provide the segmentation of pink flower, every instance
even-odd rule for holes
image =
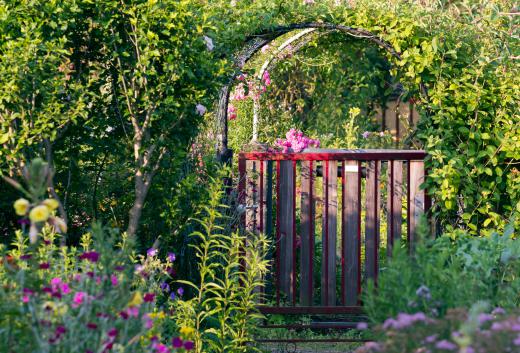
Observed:
[[[316,2],[313,0],[303,0],[303,3],[307,5],[313,4]]]
[[[268,44],[266,45],[265,45],[261,48],[261,52],[265,54],[270,48],[270,45]]]
[[[370,136],[371,132],[367,131],[366,131],[362,133],[362,137],[365,139],[366,139]]]
[[[75,293],[73,299],[72,307],[75,308],[76,308],[82,305],[87,295],[87,293],[81,291]]]
[[[24,303],[28,303],[30,299],[31,298],[27,295],[23,295],[22,298],[22,302]]]
[[[235,120],[237,117],[237,110],[235,106],[229,103],[227,113],[228,111],[228,116],[229,120]]]
[[[266,69],[263,74],[262,79],[265,85],[268,86],[271,84],[271,80],[269,72]]]

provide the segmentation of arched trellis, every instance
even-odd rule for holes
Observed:
[[[338,31],[360,39],[369,41],[384,49],[397,60],[401,58],[400,53],[389,43],[380,37],[367,30],[356,28],[338,24],[310,22],[277,27],[260,32],[247,38],[244,47],[235,57],[235,63],[236,71],[226,85],[222,88],[220,92],[216,115],[217,125],[217,151],[218,159],[222,162],[229,162],[232,157],[232,152],[228,147],[228,109],[230,90],[239,73],[248,61],[263,47],[283,35],[292,31],[306,29],[322,29],[332,31]],[[422,95],[426,98],[427,94],[426,87],[421,83],[419,87]]]

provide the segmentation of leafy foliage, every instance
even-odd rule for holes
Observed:
[[[222,225],[221,200],[223,195],[219,183],[213,183],[208,204],[204,211],[204,217],[201,221],[202,230],[193,234],[200,278],[196,283],[181,281],[193,288],[193,298],[188,300],[179,300],[174,303],[175,310],[173,317],[177,325],[193,328],[195,333],[194,338],[198,352],[247,352],[250,348],[246,345],[252,342],[251,334],[260,315],[255,312],[260,295],[259,290],[263,284],[261,280],[267,270],[267,262],[265,258],[269,244],[265,236],[243,236],[236,232],[228,233]]]
[[[454,239],[444,236],[432,241],[425,241],[418,246],[413,255],[409,256],[404,249],[396,248],[394,253],[387,266],[383,268],[378,280],[377,291],[373,286],[369,290],[364,301],[367,312],[372,320],[379,322],[403,312],[411,313],[421,311],[433,316],[443,316],[450,308],[468,308],[477,301],[487,301],[490,305],[508,308],[514,308],[520,306],[520,279],[518,275],[520,268],[520,242],[512,237],[512,224],[510,224],[506,233],[501,236],[497,234],[484,238],[476,238],[462,235]]]

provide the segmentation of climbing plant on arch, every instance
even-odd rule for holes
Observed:
[[[494,229],[503,229],[520,211],[520,174],[516,168],[520,157],[519,68],[517,64],[518,48],[514,43],[515,17],[512,13],[513,1],[500,1],[485,5],[477,1],[463,1],[453,5],[440,3],[436,5],[426,6],[403,1],[380,2],[371,0],[353,1],[294,1],[237,2],[223,7],[222,13],[235,21],[229,34],[235,49],[235,69],[230,85],[244,65],[260,48],[281,35],[295,29],[316,28],[335,30],[372,42],[384,49],[388,60],[392,65],[391,73],[399,82],[409,86],[421,86],[421,116],[417,136],[430,155],[428,166],[430,171],[427,183],[436,201],[435,213],[439,215],[445,229],[451,231],[459,227],[475,235],[487,235]],[[229,157],[227,146],[227,106],[230,86],[225,86],[221,92],[217,114],[219,129],[219,155],[224,159]],[[518,226],[520,217],[510,224]]]

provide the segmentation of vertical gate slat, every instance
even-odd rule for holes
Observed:
[[[248,160],[246,163],[246,192],[245,196],[246,216],[246,231],[254,233],[258,233],[258,217],[259,213],[258,209],[259,205],[258,184],[259,179],[258,174],[259,170],[259,166],[261,162]]]
[[[301,272],[300,285],[300,303],[303,307],[312,305],[313,300],[313,282],[314,240],[314,216],[315,212],[314,201],[314,190],[315,166],[313,161],[303,161],[301,165],[301,226],[300,230],[301,242],[300,271]]]
[[[394,242],[401,240],[402,228],[402,204],[403,182],[403,161],[389,161],[388,166],[388,181],[387,185],[388,202],[387,206],[388,210],[387,223],[387,253],[389,256],[392,254]]]
[[[379,227],[380,223],[379,217],[380,213],[380,202],[379,173],[381,164],[380,161],[371,161],[367,163],[366,192],[366,207],[365,230],[365,256],[366,274],[367,278],[376,279],[378,268],[378,255],[380,231]]]
[[[360,164],[356,161],[346,161],[344,170],[343,171],[345,187],[343,191],[342,210],[342,243],[343,259],[344,263],[343,268],[343,278],[344,278],[342,291],[344,299],[343,304],[349,306],[358,304],[358,296],[359,290],[358,285],[358,278],[360,274],[360,267],[359,254],[360,244],[358,235],[358,231],[360,226],[360,195],[359,191],[360,185]]]
[[[409,220],[408,226],[410,230],[409,237],[409,242],[411,249],[417,240],[417,228],[421,217],[424,213],[425,207],[425,191],[420,189],[420,185],[424,182],[425,171],[424,169],[424,161],[410,161],[409,174],[409,184],[408,188],[410,204],[409,205]]]
[[[322,292],[322,305],[327,306],[336,306],[336,255],[337,221],[337,161],[325,161],[323,184],[324,201],[323,226],[322,274],[321,278]]]
[[[280,186],[278,194],[280,199],[278,205],[280,209],[279,218],[277,221],[279,224],[279,232],[280,238],[279,242],[280,256],[279,262],[280,270],[280,289],[286,296],[289,301],[293,298],[293,266],[294,246],[293,242],[294,226],[294,203],[295,191],[293,161],[280,161]]]

